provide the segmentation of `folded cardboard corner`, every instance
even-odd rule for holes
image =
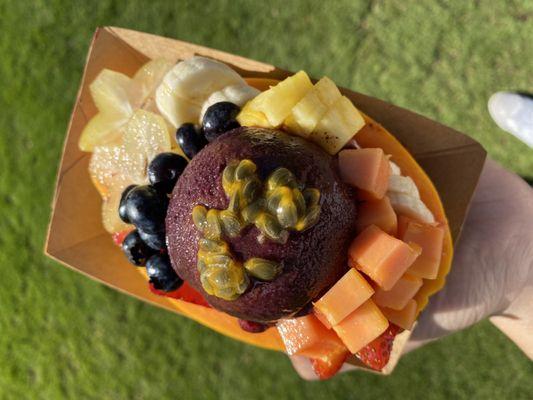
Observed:
[[[104,229],[101,222],[101,200],[89,177],[88,166],[90,155],[79,150],[78,141],[85,124],[97,112],[87,87],[104,67],[132,76],[147,60],[160,57],[173,61],[189,58],[193,55],[202,55],[225,62],[245,77],[264,77],[280,79],[289,76],[289,72],[271,65],[189,43],[145,33],[113,27],[103,27],[96,30],[89,50],[83,75],[67,132],[57,180],[45,253],[65,265],[113,288],[169,310],[176,312],[169,299],[152,294],[147,288],[145,279],[130,266]],[[398,138],[425,170],[435,185],[442,199],[454,240],[457,240],[487,154],[479,144],[465,135],[420,115],[365,95],[343,89],[344,94],[350,98],[358,108],[380,123]],[[405,332],[395,343],[391,361],[384,373],[390,373],[398,361],[402,349],[409,337],[409,332]]]

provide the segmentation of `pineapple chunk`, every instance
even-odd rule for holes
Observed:
[[[301,100],[313,86],[308,76],[303,70],[287,78],[268,90],[260,94],[249,102],[245,108],[255,111],[264,113],[269,123],[273,127],[279,127],[290,113],[295,104]]]
[[[256,127],[272,128],[273,126],[271,125],[263,112],[254,110],[250,108],[248,102],[244,107],[238,115],[237,120],[241,126]]]
[[[326,113],[331,106],[341,97],[341,93],[333,81],[326,77],[322,77],[314,86],[293,108],[289,117],[285,120],[284,124],[290,132],[301,136],[307,138],[315,128],[319,121]]]
[[[364,118],[361,114],[348,98],[342,96],[330,107],[326,113],[318,123],[311,135],[310,138],[325,150],[332,155],[341,150],[365,124]]]

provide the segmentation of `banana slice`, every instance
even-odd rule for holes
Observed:
[[[419,198],[413,197],[403,193],[393,192],[387,192],[387,196],[388,196],[392,206],[396,213],[406,215],[406,216],[425,223],[434,223],[435,221],[434,216],[424,203]]]
[[[408,195],[409,196],[417,198],[420,198],[420,194],[416,185],[412,178],[405,176],[390,174],[389,181],[388,192],[394,192]]]
[[[219,91],[228,86],[245,84],[244,80],[240,75],[225,64],[203,57],[196,56],[178,63],[165,75],[161,84],[156,90],[156,104],[161,114],[176,128],[185,122],[198,123],[202,105],[212,93]]]
[[[211,94],[203,104],[200,114],[200,122],[202,119],[206,111],[210,106],[219,102],[231,102],[241,107],[250,100],[258,95],[260,91],[246,84],[242,84],[231,85]]]

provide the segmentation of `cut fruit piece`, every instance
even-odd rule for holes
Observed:
[[[130,104],[132,105],[133,109],[141,108],[146,100],[151,96],[153,96],[157,87],[161,82],[166,73],[173,67],[174,63],[164,59],[155,59],[148,62],[138,70],[132,79],[129,89]]]
[[[372,300],[367,300],[364,304],[354,311],[340,323],[332,327],[352,354],[356,353],[373,340],[383,333],[389,325],[388,321]]]
[[[385,196],[379,200],[365,202],[359,205],[357,212],[358,212],[356,226],[358,234],[371,225],[375,225],[387,233],[393,236],[396,236],[398,223],[397,216],[393,209],[387,196]]]
[[[113,188],[113,191],[103,200],[102,207],[102,221],[103,225],[107,232],[112,234],[127,230],[131,230],[131,225],[126,224],[120,219],[118,211],[119,206],[122,193],[124,187],[120,187]]]
[[[388,192],[387,194],[391,202],[391,204],[396,213],[405,215],[416,220],[426,223],[434,223],[435,219],[431,211],[426,206],[421,199],[404,194],[405,193]]]
[[[407,274],[404,274],[391,289],[387,291],[382,289],[378,289],[372,298],[373,300],[378,306],[390,308],[395,310],[399,310],[403,309],[419,290],[423,283],[421,278]]]
[[[332,327],[329,322],[325,315],[320,312],[315,306],[313,309],[313,313],[318,320],[328,329],[331,329]]]
[[[350,149],[342,150],[339,154],[339,167],[342,180],[350,185],[367,192],[372,198],[379,199],[383,198],[387,189],[391,170],[388,159],[382,149],[378,148],[367,148],[363,149]]]
[[[121,73],[104,68],[90,85],[90,91],[94,102],[98,110],[103,113],[116,115],[129,116],[133,111],[130,102],[130,91],[131,78]]]
[[[124,143],[124,147],[129,156],[143,167],[138,176],[131,176],[135,180],[142,180],[146,174],[146,168],[150,162],[157,154],[170,151],[171,147],[170,138],[166,123],[162,117],[156,114],[143,110],[137,110],[124,128],[124,134],[123,139]]]
[[[362,275],[354,269],[350,269],[347,273],[316,302],[315,301],[314,306],[327,320],[330,326],[334,326],[340,322],[371,297],[374,291],[370,285]]]
[[[276,326],[285,346],[288,355],[302,355],[312,358],[325,359],[329,353],[340,351],[345,348],[342,342],[334,331],[327,329],[312,313],[302,317],[280,320]]]
[[[130,184],[142,184],[147,181],[145,167],[142,163],[140,163],[137,157],[133,158],[127,152],[123,146],[97,146],[92,154],[89,166],[89,173],[95,186],[103,198],[108,197],[113,189],[118,190],[124,188]]]
[[[372,225],[359,234],[350,245],[349,252],[350,265],[360,270],[366,274],[384,290],[390,290],[413,263],[420,253],[421,249],[410,245],[384,232],[376,226]]]
[[[94,151],[94,148],[98,146],[118,145],[122,144],[122,133],[120,129],[123,125],[127,123],[129,116],[125,116],[114,114],[108,114],[98,113],[86,124],[80,136],[79,145],[80,150],[88,152]]]
[[[200,121],[202,121],[204,113],[210,106],[219,102],[230,102],[240,107],[242,107],[247,102],[257,96],[261,92],[245,83],[241,83],[226,87],[216,92],[212,93],[202,105],[200,116]]]
[[[406,330],[411,330],[414,323],[416,319],[417,313],[417,304],[415,300],[411,299],[403,309],[399,310],[394,310],[390,308],[383,307],[381,310],[387,319],[391,322]]]
[[[434,225],[422,224],[412,220],[408,220],[402,216],[402,240],[409,242],[415,243],[422,248],[422,253],[415,261],[408,270],[409,274],[422,278],[429,279],[435,279],[438,274],[439,267],[441,262],[444,237],[445,232],[443,227]]]
[[[317,124],[310,136],[310,139],[319,145],[330,154],[333,155],[339,152],[355,135],[365,124],[364,118],[349,99],[344,96],[342,96],[330,107]]]
[[[237,117],[237,120],[241,126],[256,127],[273,128],[273,126],[271,125],[263,112],[254,110],[249,107],[248,104],[241,110]]]
[[[322,359],[311,359],[311,365],[313,370],[319,379],[323,380],[328,379],[334,376],[340,369],[350,354],[350,352],[346,348],[330,353]]]
[[[359,360],[366,365],[375,370],[380,371],[386,366],[390,358],[395,338],[400,331],[399,327],[393,324],[390,324],[386,331],[382,333],[382,334],[360,350],[356,355]]]
[[[288,116],[292,109],[313,86],[308,76],[303,70],[282,81],[268,90],[263,92],[245,105],[251,110],[262,112],[266,117],[272,127],[279,127]]]
[[[387,191],[397,193],[402,193],[415,198],[421,198],[417,187],[412,178],[405,176],[391,174],[389,178],[389,183]]]
[[[328,110],[342,96],[339,90],[333,81],[326,77],[322,77],[313,87],[292,109],[284,124],[288,128],[290,132],[303,137],[308,137]]]

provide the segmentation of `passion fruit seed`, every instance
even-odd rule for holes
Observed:
[[[235,192],[230,195],[230,199],[229,204],[227,210],[236,213],[240,211],[241,207],[240,194],[237,192]]]
[[[271,173],[267,179],[267,189],[269,191],[281,186],[284,186],[292,188],[297,188],[297,183],[295,178],[291,171],[286,168],[280,167],[275,170]]]
[[[320,214],[320,206],[315,205],[309,208],[305,217],[298,222],[296,228],[299,231],[304,231],[310,228],[315,225],[318,221]]]
[[[302,194],[305,200],[305,203],[308,208],[319,204],[320,196],[320,192],[318,189],[312,188],[307,188],[303,190]]]
[[[238,236],[241,231],[243,227],[243,223],[239,217],[235,212],[227,210],[220,211],[220,220],[224,234],[232,238]]]
[[[207,227],[207,221],[206,217],[207,215],[207,210],[204,206],[200,205],[193,207],[192,214],[192,216],[193,222],[198,230],[202,233]]]
[[[240,161],[235,171],[235,179],[238,180],[242,180],[246,178],[247,177],[251,176],[255,173],[257,168],[255,164],[250,160],[245,159]]]
[[[206,227],[203,232],[205,236],[209,239],[213,240],[217,240],[221,239],[222,231],[219,218],[219,210],[211,209],[207,211],[206,219],[207,223]]]
[[[302,218],[306,213],[306,205],[304,197],[302,193],[299,189],[294,189],[293,188],[292,193],[293,202],[296,208],[298,218]]]
[[[276,212],[276,216],[279,223],[283,228],[292,228],[297,224],[298,220],[298,215],[296,206],[292,199],[283,198],[278,205]]]
[[[250,258],[244,263],[244,267],[249,274],[254,277],[258,279],[266,281],[270,281],[274,279],[281,271],[281,264],[273,261],[260,258]]]
[[[269,239],[275,242],[280,243],[285,243],[285,232],[275,217],[267,213],[261,213],[255,222],[256,227]]]
[[[235,183],[235,171],[237,167],[238,163],[234,162],[227,165],[223,172],[222,179],[222,185],[225,192],[225,193],[229,195],[232,191],[233,184]]]
[[[199,250],[206,253],[210,253],[223,254],[229,252],[229,248],[226,242],[219,240],[212,240],[204,238],[199,239]]]
[[[272,190],[267,193],[267,209],[269,213],[276,214],[278,207],[282,199],[286,198],[292,201],[292,192],[290,188],[284,187],[279,187]]]
[[[248,178],[243,184],[240,193],[243,207],[251,203],[256,200],[256,199],[260,194],[262,187],[261,182],[256,178]]]
[[[308,229],[318,221],[320,210],[320,193],[317,189],[309,188],[302,191],[303,187],[299,186],[294,175],[286,168],[278,168],[271,173],[263,184],[257,174],[257,166],[250,160],[246,159],[228,163],[222,174],[222,187],[229,200],[229,204],[226,210],[207,209],[201,205],[194,207],[192,213],[193,222],[203,236],[199,241],[198,260],[197,265],[202,286],[208,294],[227,300],[234,300],[248,289],[250,282],[249,275],[259,280],[268,281],[274,279],[281,271],[281,263],[259,258],[250,258],[243,265],[232,256],[228,243],[223,240],[222,236],[233,238],[238,236],[247,225],[253,224],[260,232],[257,240],[261,243],[267,240],[285,244],[289,236],[289,229],[301,231]]]

